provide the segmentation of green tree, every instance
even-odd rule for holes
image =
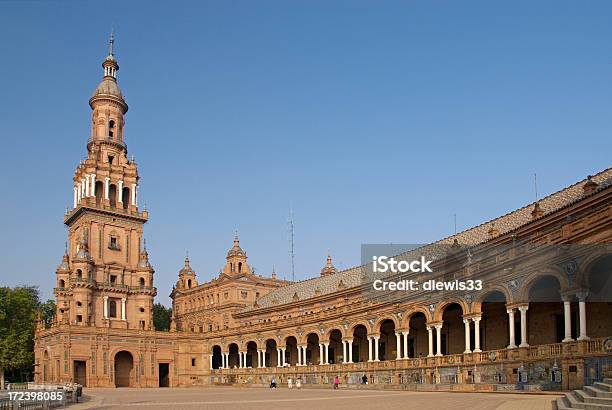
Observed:
[[[4,387],[4,379],[5,371],[10,371],[13,379],[17,377],[22,380],[29,377],[32,371],[32,366],[34,362],[33,341],[36,325],[37,315],[40,307],[39,292],[36,287],[20,286],[12,289],[7,287],[0,287],[0,386]]]
[[[56,314],[56,304],[54,300],[50,299],[40,305],[40,311],[46,327],[50,326],[54,317]]]
[[[156,330],[163,331],[168,331],[170,328],[170,319],[172,315],[172,309],[163,305],[160,303],[155,303],[153,307],[153,323]]]

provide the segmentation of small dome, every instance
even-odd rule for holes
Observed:
[[[245,257],[246,259],[246,254],[241,248],[239,245],[239,240],[237,236],[236,236],[234,240],[234,242],[233,247],[229,250],[227,254],[227,258],[235,257],[239,256],[240,257]]]
[[[118,98],[123,99],[122,93],[116,81],[111,78],[105,77],[100,83],[95,90],[92,98],[98,96],[113,96]]]

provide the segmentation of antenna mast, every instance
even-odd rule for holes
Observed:
[[[292,281],[295,281],[295,263],[294,240],[294,224],[292,208],[290,207],[289,229],[290,231],[290,247],[291,267]]]

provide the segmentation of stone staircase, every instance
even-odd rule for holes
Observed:
[[[557,398],[554,403],[557,410],[577,409],[594,410],[612,410],[612,378],[606,378],[601,382],[597,382],[590,386],[585,386],[583,390],[576,390],[566,393],[564,397]]]

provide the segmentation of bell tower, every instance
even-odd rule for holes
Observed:
[[[114,38],[111,33],[108,54],[102,63],[103,77],[88,102],[92,110],[91,133],[88,139],[86,158],[80,161],[73,178],[73,207],[64,215],[64,222],[68,228],[68,245],[64,256],[56,271],[57,283],[56,291],[58,320],[75,325],[86,326],[140,329],[152,329],[152,308],[156,289],[153,285],[153,272],[143,240],[143,226],[148,219],[148,212],[138,208],[138,193],[139,179],[137,165],[133,158],[129,160],[124,139],[125,114],[129,110],[116,79],[119,66],[114,54]]]

